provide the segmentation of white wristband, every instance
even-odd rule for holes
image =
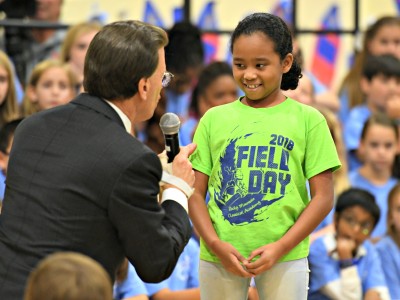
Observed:
[[[161,181],[175,186],[184,192],[188,199],[192,195],[194,191],[194,189],[188,185],[185,181],[180,178],[170,174],[168,173],[169,172],[163,171]]]

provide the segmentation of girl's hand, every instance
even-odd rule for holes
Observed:
[[[258,275],[271,268],[280,258],[284,253],[284,248],[280,245],[279,241],[273,243],[265,245],[253,251],[248,258],[246,263],[243,265],[246,267],[247,271],[254,275]],[[260,257],[252,263],[251,261],[258,256]]]
[[[243,277],[254,277],[249,272],[248,273],[242,265],[247,262],[245,258],[230,244],[223,241],[219,240],[212,243],[212,251],[217,255],[225,269],[231,273]]]

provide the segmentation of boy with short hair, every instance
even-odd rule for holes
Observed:
[[[349,164],[349,172],[361,166],[362,159],[361,155],[358,151],[361,133],[364,124],[371,114],[382,112],[388,115],[388,104],[394,97],[400,97],[400,60],[392,55],[386,53],[385,55],[373,56],[368,57],[362,71],[362,76],[360,86],[364,94],[359,96],[364,98],[364,104],[356,106],[350,110],[348,119],[344,124],[344,140],[346,148],[348,152]]]

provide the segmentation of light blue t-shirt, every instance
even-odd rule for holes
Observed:
[[[128,272],[127,277],[124,281],[119,283],[115,283],[113,289],[113,295],[115,300],[120,300],[131,297],[141,295],[148,295],[147,290],[144,283],[139,277],[135,269],[131,263],[128,263]]]
[[[383,270],[390,295],[393,300],[400,299],[400,249],[390,236],[386,236],[376,244],[376,248],[378,252],[382,262]]]
[[[162,289],[167,288],[173,291],[176,291],[199,287],[198,270],[199,272],[199,245],[197,241],[192,237],[187,244],[179,258],[176,266],[170,277],[162,282],[153,284],[145,283],[149,296],[153,295]]]
[[[4,199],[5,189],[5,180],[6,178],[2,172],[0,172],[0,199],[2,200]]]
[[[200,250],[199,243],[192,237],[184,249],[178,260],[178,262],[173,272],[170,277],[166,280],[170,289],[175,291],[180,290],[199,287],[199,280],[198,276],[199,270],[199,258]]]

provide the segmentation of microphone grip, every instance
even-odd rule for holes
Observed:
[[[168,135],[170,134],[165,134],[165,147],[168,158],[168,163],[172,162],[175,157],[179,152],[180,151],[178,134],[174,134]]]

